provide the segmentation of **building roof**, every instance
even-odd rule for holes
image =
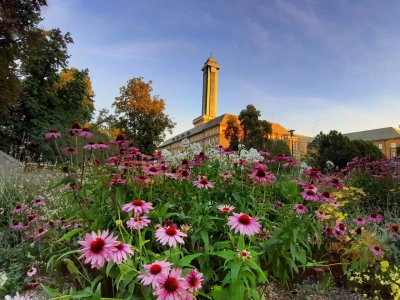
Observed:
[[[381,128],[363,131],[343,134],[352,140],[356,140],[373,141],[383,140],[395,138],[400,138],[400,130],[397,129],[392,127],[388,127],[384,128]]]
[[[164,147],[168,145],[184,139],[184,138],[188,138],[201,132],[207,129],[211,128],[220,124],[223,120],[225,116],[231,116],[228,114],[225,114],[213,119],[206,123],[197,126],[193,128],[175,136],[169,139],[162,143],[159,147]]]

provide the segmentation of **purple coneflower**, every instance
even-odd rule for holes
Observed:
[[[36,199],[32,205],[32,207],[39,207],[45,205],[45,202],[41,199],[37,198],[39,199]]]
[[[163,245],[167,245],[167,244],[171,247],[176,247],[178,243],[180,244],[184,244],[184,240],[181,238],[188,236],[184,233],[183,233],[174,226],[169,226],[167,227],[159,227],[156,231],[156,240],[160,242]]]
[[[51,129],[50,131],[45,134],[45,138],[48,139],[57,139],[61,137],[61,133],[59,132],[55,129]]]
[[[198,290],[202,287],[202,285],[203,277],[202,279],[203,274],[194,269],[191,269],[188,274],[185,280],[186,282],[186,287],[189,291],[194,292]]]
[[[384,252],[381,248],[380,246],[373,244],[372,243],[369,247],[372,252],[375,256],[380,256],[384,254]]]
[[[301,194],[304,200],[309,201],[316,202],[320,200],[320,197],[318,193],[313,189],[308,189],[301,193]]]
[[[145,217],[138,217],[130,218],[126,223],[128,227],[128,228],[137,230],[139,229],[143,229],[143,228],[148,226],[151,222],[148,218],[144,216]]]
[[[84,247],[84,248],[79,251],[83,254],[78,258],[80,259],[85,258],[84,264],[90,263],[92,268],[96,268],[99,269],[103,267],[106,262],[112,260],[114,256],[115,247],[118,243],[117,238],[112,235],[114,234],[109,234],[108,229],[103,231],[93,232],[90,234],[86,233],[85,237],[85,241],[80,241],[77,243]]]
[[[232,212],[235,208],[233,205],[229,205],[223,204],[225,205],[221,205],[217,206],[218,210],[224,213],[228,213]]]
[[[17,204],[12,211],[13,214],[18,214],[22,212],[26,209],[26,206],[22,204]]]
[[[37,271],[38,270],[34,267],[31,267],[27,272],[27,276],[30,277],[32,277],[36,275]]]
[[[120,264],[134,254],[129,244],[124,244],[120,242],[118,242],[118,243],[115,247],[113,254],[113,260],[116,264]]]
[[[253,179],[258,183],[261,184],[268,184],[275,180],[277,178],[271,173],[267,172],[265,168],[261,167],[260,167],[256,169],[253,169],[252,173],[248,176]]]
[[[209,182],[206,176],[200,176],[199,174],[197,181],[193,181],[193,185],[198,188],[203,189],[207,189],[215,187],[213,186],[215,185],[211,182]]]
[[[301,215],[307,213],[308,211],[307,207],[306,207],[302,204],[295,204],[294,207],[294,209],[298,215]]]
[[[97,144],[94,143],[94,142],[90,142],[82,147],[87,150],[93,150],[97,149]]]
[[[149,213],[153,208],[152,203],[143,201],[144,200],[137,199],[133,201],[127,204],[126,204],[122,207],[122,211],[126,212],[130,212],[133,211],[135,216],[139,216],[141,214],[145,213]]]
[[[354,220],[355,223],[359,225],[364,225],[366,224],[366,220],[365,219],[360,217],[356,217]]]
[[[93,136],[94,135],[90,132],[89,128],[85,128],[87,127],[84,128],[80,131],[79,136],[85,138],[92,138]]]
[[[233,213],[233,216],[228,217],[228,224],[233,231],[234,229],[235,233],[241,232],[239,233],[242,235],[246,235],[251,236],[259,232],[261,227],[260,223],[259,223],[257,218],[253,218],[245,214],[241,213]]]
[[[367,221],[377,223],[382,221],[383,220],[382,216],[379,215],[375,213],[372,213],[368,216]]]
[[[155,261],[155,262],[149,265],[145,264],[143,266],[145,270],[145,272],[139,274],[138,278],[140,279],[142,284],[148,286],[146,285],[151,285],[154,290],[158,289],[159,285],[159,284],[158,280],[162,279],[163,276],[167,276],[169,274],[171,263],[170,263],[166,261]]]
[[[160,276],[158,283],[160,284],[159,289],[154,292],[158,300],[175,300],[182,299],[187,293],[185,290],[185,284],[184,279],[180,277],[182,272],[182,269],[172,269],[167,276]]]

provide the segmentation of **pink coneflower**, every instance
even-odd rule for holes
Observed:
[[[82,129],[81,130],[81,126],[79,122],[73,122],[71,126],[71,129],[69,131],[70,136],[79,136],[80,133]]]
[[[233,213],[233,216],[228,217],[228,224],[232,230],[236,231],[235,232],[235,233],[240,232],[240,234],[245,235],[251,236],[259,232],[260,232],[261,225],[259,223],[257,218],[253,218],[248,216],[248,215],[241,213]]]
[[[33,279],[31,281],[27,283],[28,287],[32,289],[36,288],[39,284],[39,282],[37,280]]]
[[[332,237],[330,236],[334,236],[334,229],[330,227],[324,227],[323,230],[324,235]]]
[[[326,184],[331,186],[337,189],[340,189],[344,187],[344,184],[339,178],[335,177],[331,177],[333,178],[328,177],[326,180]]]
[[[158,283],[160,284],[159,289],[154,292],[158,300],[175,300],[182,299],[186,293],[185,288],[185,280],[179,276],[181,276],[182,270],[180,269],[172,269],[167,276],[163,275],[159,277]]]
[[[171,226],[167,226],[169,227],[159,227],[156,231],[156,240],[160,242],[163,245],[167,245],[167,244],[171,247],[176,247],[178,243],[180,244],[184,244],[184,239],[183,241],[182,237],[186,237],[188,235],[175,228],[177,227]]]
[[[168,276],[170,269],[171,263],[170,263],[166,261],[156,261],[150,265],[144,264],[145,273],[140,273],[138,277],[143,285],[149,285],[151,284],[153,289],[158,289],[159,285],[159,284],[158,280],[162,279],[164,277]]]
[[[10,299],[13,300],[32,300],[29,296],[25,296],[19,295],[18,291],[15,296],[12,298]]]
[[[186,282],[186,287],[189,291],[194,292],[200,289],[202,285],[203,278],[203,274],[194,269],[191,269],[188,274],[185,280]]]
[[[129,244],[124,244],[120,242],[117,242],[119,243],[115,245],[115,247],[113,255],[113,260],[116,264],[120,264],[134,254]]]
[[[26,206],[22,204],[17,204],[12,211],[13,214],[18,214],[22,212],[26,209]]]
[[[122,211],[126,212],[130,212],[133,211],[135,216],[139,216],[141,214],[145,213],[149,213],[153,208],[152,203],[143,201],[144,200],[137,199],[133,201],[127,204],[126,204],[122,207]]]
[[[379,215],[375,213],[372,213],[368,216],[367,221],[372,222],[376,222],[374,223],[381,222],[383,220],[382,216]]]
[[[40,238],[41,237],[45,234],[47,233],[48,229],[43,227],[40,228],[34,233],[33,238],[36,239]]]
[[[200,176],[199,174],[197,181],[193,181],[193,185],[198,188],[202,189],[206,189],[213,188],[214,186],[214,185],[211,181],[210,183],[206,177],[207,176]]]
[[[179,175],[178,171],[174,168],[173,168],[170,173],[165,173],[165,176],[172,179],[178,179],[179,177]]]
[[[85,258],[84,263],[88,264],[89,263],[91,264],[91,268],[95,268],[99,269],[103,267],[106,261],[109,261],[113,259],[115,250],[115,247],[118,243],[117,238],[112,235],[114,234],[109,234],[108,230],[101,231],[103,232],[98,231],[96,235],[95,231],[90,234],[86,233],[85,237],[85,241],[80,241],[77,243],[84,247],[83,249],[79,250],[82,254],[79,259]]]
[[[187,159],[185,157],[179,164],[179,166],[184,167],[189,167],[193,165],[194,164]]]
[[[24,228],[24,224],[22,222],[14,221],[10,224],[10,228],[13,230],[17,230],[22,229]]]
[[[113,176],[111,180],[110,179],[110,184],[113,185],[125,185],[127,184],[127,180],[126,179],[122,179],[122,176],[119,174],[114,174],[111,176]]]
[[[232,174],[229,172],[225,172],[222,174],[224,179],[226,180],[227,179],[232,178]]]
[[[93,136],[94,135],[90,132],[89,128],[83,128],[79,134],[80,137],[87,138],[92,138]]]
[[[45,205],[45,202],[41,199],[36,199],[32,205],[34,207],[39,207]]]
[[[138,182],[142,185],[140,186],[151,185],[154,181],[148,176],[138,176],[134,178],[133,177],[132,181],[137,182]]]
[[[295,210],[297,214],[301,215],[307,213],[308,211],[308,210],[304,205],[300,204],[295,204],[294,206],[294,210]]]
[[[305,169],[303,172],[303,173],[308,179],[319,180],[322,176],[322,175],[319,171],[317,167],[313,167],[310,169]]]
[[[83,147],[84,149],[89,150],[93,150],[97,149],[97,145],[93,142],[90,142],[84,146]]]
[[[57,139],[61,137],[61,133],[59,132],[55,129],[51,129],[50,131],[45,134],[45,138],[48,139]]]
[[[202,151],[200,152],[196,155],[195,156],[195,160],[201,161],[205,160],[209,160],[209,157]]]
[[[233,205],[229,205],[223,204],[225,205],[221,205],[217,206],[218,210],[224,213],[228,213],[232,212],[235,208]]]
[[[372,252],[375,256],[380,256],[384,254],[384,252],[381,248],[380,246],[373,244],[372,243],[369,247]]]
[[[347,233],[345,224],[342,222],[337,222],[333,231],[333,236],[337,237],[346,235],[346,233]]]
[[[27,276],[29,277],[33,277],[35,274],[36,276],[37,270],[35,267],[31,267],[27,272]]]
[[[157,175],[163,172],[162,169],[155,166],[149,166],[151,167],[147,167],[143,169],[143,172],[148,175],[151,176]]]
[[[193,175],[191,171],[187,169],[180,169],[179,171],[178,169],[179,178],[182,179],[187,180],[191,179]]]
[[[334,199],[331,198],[330,193],[329,191],[325,191],[319,195],[321,201],[329,203],[331,203],[331,204],[335,202]]]
[[[246,260],[251,258],[250,253],[250,251],[249,251],[245,249],[241,251],[237,251],[239,252],[237,253],[238,257],[242,259],[242,260]]]
[[[315,211],[315,215],[318,219],[323,220],[327,217],[326,216],[323,212],[319,211]]]
[[[96,145],[96,148],[100,150],[106,150],[110,148],[109,145],[108,145],[102,141],[98,141]]]
[[[30,213],[32,214],[29,214],[27,215],[28,223],[33,223],[37,221],[38,217],[36,214]]]
[[[111,142],[111,144],[116,145],[126,146],[130,143],[129,142],[125,140],[125,138],[123,134],[118,134],[113,142]]]
[[[307,189],[307,190],[301,193],[302,197],[307,201],[311,201],[316,202],[320,200],[320,196],[314,191],[316,190],[311,189]]]
[[[260,155],[265,156],[270,156],[270,152],[269,152],[266,150],[260,150],[259,153]]]
[[[253,169],[253,172],[248,176],[258,182],[260,184],[268,184],[277,178],[271,173],[267,172],[266,172],[265,168],[260,167],[256,169]]]
[[[366,224],[366,220],[365,219],[360,217],[356,217],[354,220],[355,223],[359,225],[364,225]]]
[[[64,154],[70,155],[78,153],[78,149],[74,147],[67,147],[63,149]]]
[[[128,227],[128,228],[137,230],[139,229],[143,229],[143,228],[148,226],[151,222],[148,218],[144,216],[145,217],[138,217],[130,218],[126,223]]]

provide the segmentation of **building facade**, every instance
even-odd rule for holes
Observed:
[[[224,147],[229,147],[229,141],[225,137],[225,130],[227,126],[227,122],[229,118],[238,118],[238,116],[227,114],[223,114],[217,117],[218,78],[218,74],[220,67],[215,58],[209,57],[202,68],[203,75],[202,115],[193,120],[194,127],[165,141],[164,143],[160,145],[160,149],[166,149],[172,152],[179,151],[183,139],[187,139],[192,143],[199,143],[204,147],[214,147],[220,145]],[[275,140],[282,140],[287,143],[294,158],[299,160],[307,153],[307,145],[312,138],[296,134],[277,123],[271,123],[272,127],[272,131],[268,138]]]
[[[382,128],[363,131],[343,134],[348,137],[352,140],[364,140],[362,141],[370,142],[378,148],[384,154],[386,158],[390,159],[400,155],[400,130],[393,127],[385,127],[387,128]]]

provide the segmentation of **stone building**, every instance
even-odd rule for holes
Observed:
[[[370,142],[380,149],[385,156],[385,157],[389,159],[400,155],[400,130],[392,127],[388,127],[384,128],[381,128],[363,131],[343,134],[352,140],[362,140],[368,142]]]
[[[181,146],[181,141],[186,138],[191,142],[201,143],[203,147],[207,146],[214,147],[220,145],[227,148],[230,142],[225,138],[224,133],[227,126],[227,120],[232,117],[238,118],[238,116],[227,114],[217,115],[218,85],[218,74],[220,67],[214,57],[209,57],[202,67],[203,75],[202,115],[193,120],[194,127],[165,141],[164,143],[160,145],[160,149],[167,149],[173,152],[178,151]],[[295,158],[299,159],[305,155],[307,150],[307,145],[311,138],[293,133],[293,131],[288,130],[278,123],[271,123],[272,127],[272,131],[268,138],[284,140],[288,145]]]

